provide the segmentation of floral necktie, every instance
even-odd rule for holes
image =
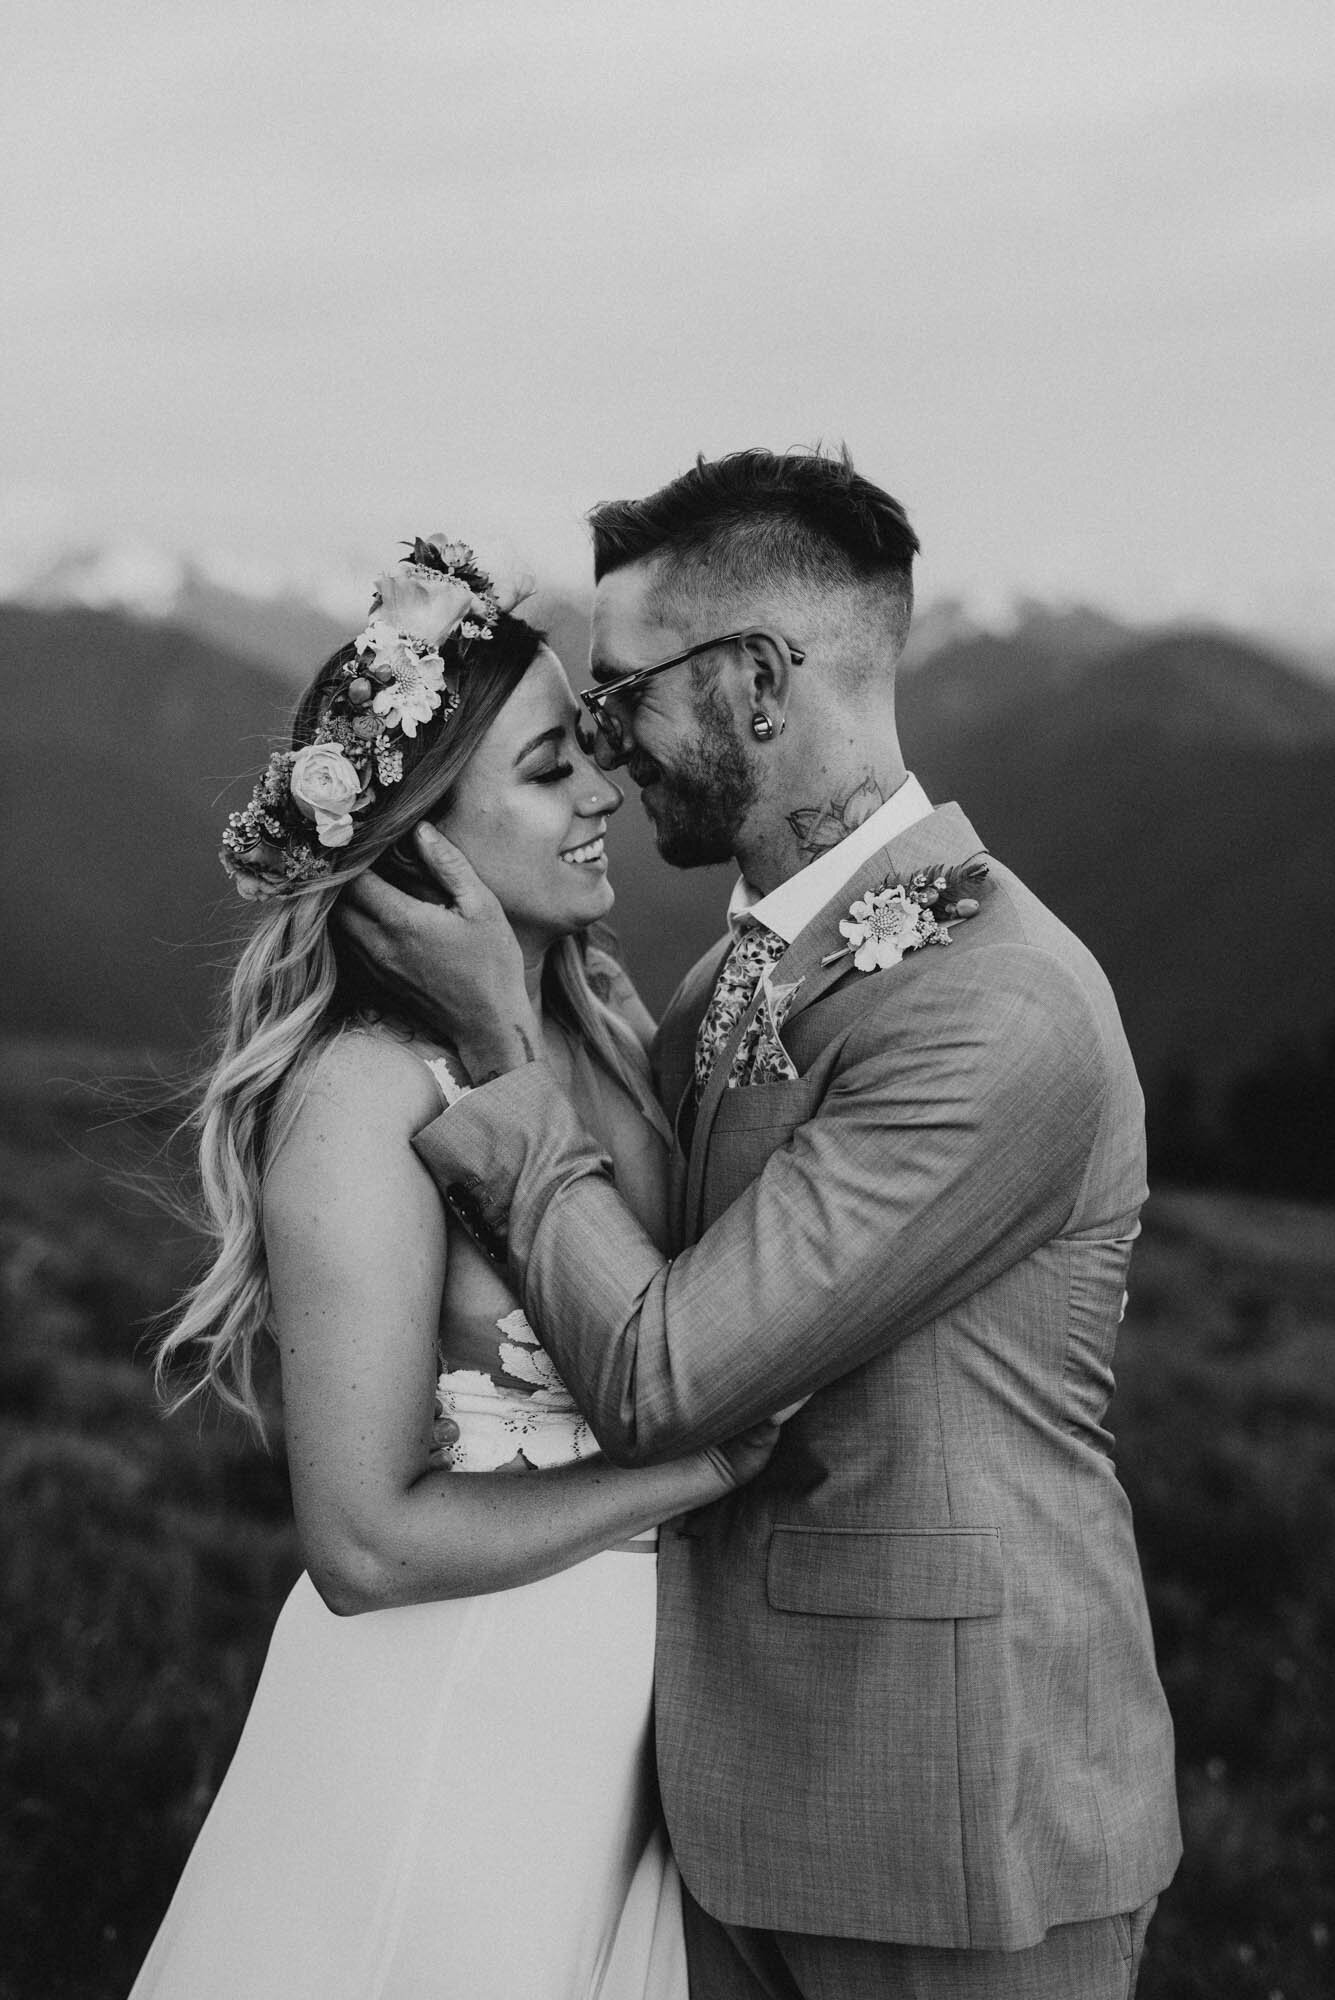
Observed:
[[[761,924],[754,924],[737,939],[723,964],[697,1034],[694,1063],[694,1097],[698,1104],[719,1052],[750,1005],[762,978],[788,948],[787,941]],[[746,1048],[741,1048],[733,1072],[745,1067]]]

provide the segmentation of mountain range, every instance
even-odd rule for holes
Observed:
[[[218,550],[181,555],[138,541],[72,543],[64,540],[29,546],[0,543],[0,603],[41,610],[84,609],[118,612],[133,620],[175,626],[253,661],[303,677],[349,633],[365,611],[373,565],[353,555],[317,550],[261,565]],[[1077,602],[1051,603],[1017,595],[1006,610],[983,614],[960,597],[943,596],[918,604],[906,660],[912,666],[940,651],[986,637],[1021,637],[1026,647],[1074,660],[1118,652],[1137,635],[1127,623],[1094,606]],[[1250,635],[1261,650],[1275,652],[1325,682],[1335,682],[1335,637],[1321,642],[1309,633],[1302,642]],[[540,613],[549,616],[554,603],[564,614],[557,620],[574,643],[572,661],[587,655],[587,604],[580,591],[556,586],[537,591]]]
[[[48,611],[81,609],[112,612],[138,623],[173,626],[258,664],[304,676],[346,638],[366,599],[365,584],[351,582],[352,570],[303,574],[249,569],[224,556],[179,557],[147,544],[127,543],[64,546],[25,557],[0,558],[0,599],[19,608]]]
[[[1146,1081],[1185,1065],[1214,1088],[1286,1045],[1309,1046],[1335,1018],[1335,689],[1253,643],[1213,630],[1134,631],[1101,614],[1028,606],[1008,633],[990,633],[948,610],[919,639],[901,676],[901,723],[907,759],[936,800],[958,799],[990,849],[1011,864],[1091,946],[1111,974]],[[0,1027],[126,1044],[186,1044],[201,1036],[242,913],[215,860],[224,814],[243,799],[292,706],[296,652],[304,672],[348,630],[329,615],[320,627],[306,605],[281,646],[254,616],[230,624],[217,594],[208,611],[230,643],[123,610],[0,604],[0,678],[8,727],[8,822],[0,904],[9,951]],[[662,1007],[683,967],[719,933],[729,871],[671,872],[658,861],[647,822],[632,795],[612,829],[617,922],[629,961],[652,1006]],[[549,593],[537,611],[569,661],[585,657],[588,618],[582,604]]]

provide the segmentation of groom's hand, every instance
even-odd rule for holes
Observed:
[[[348,885],[336,914],[345,939],[411,1014],[454,1047],[472,1082],[482,1082],[538,1058],[539,1033],[527,993],[522,952],[498,899],[481,881],[462,852],[425,822],[416,829],[416,845],[424,870],[445,895],[445,902],[427,902],[396,888],[372,871]]]

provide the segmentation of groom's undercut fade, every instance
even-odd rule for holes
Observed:
[[[913,602],[912,564],[920,543],[900,502],[856,472],[846,447],[836,455],[815,451],[776,453],[755,447],[710,461],[700,454],[694,467],[643,500],[608,502],[591,510],[595,581],[634,562],[656,563],[655,596],[665,609],[686,599],[755,598],[796,587],[825,591],[859,590],[879,597],[898,651],[907,637]]]

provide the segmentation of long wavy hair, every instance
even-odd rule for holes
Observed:
[[[266,1429],[256,1378],[257,1350],[271,1330],[272,1305],[262,1221],[265,1173],[297,1114],[312,1062],[347,1025],[396,1016],[392,996],[342,950],[329,918],[345,885],[370,867],[392,875],[396,847],[420,821],[446,811],[460,775],[543,645],[545,635],[519,617],[502,615],[488,641],[449,639],[441,649],[458,667],[459,703],[444,727],[428,727],[403,742],[405,773],[354,821],[355,832],[334,873],[252,906],[256,918],[231,975],[212,1064],[186,1123],[197,1155],[199,1208],[213,1255],[155,1350],[155,1382],[170,1410],[208,1393],[245,1418],[262,1438]],[[589,938],[583,934],[561,938],[548,952],[543,974],[544,1003],[582,1038],[594,1058],[655,1123],[661,1120],[639,1039],[608,1002],[605,972],[591,959]],[[291,747],[307,744],[352,648],[343,647],[326,662],[297,707]]]

